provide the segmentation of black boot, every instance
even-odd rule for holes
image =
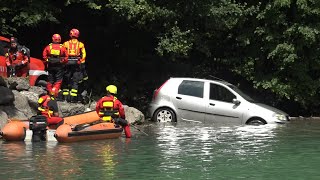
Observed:
[[[77,103],[78,101],[78,96],[70,96],[71,99],[70,100],[71,103]]]

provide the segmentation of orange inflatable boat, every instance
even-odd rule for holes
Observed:
[[[9,141],[24,141],[26,137],[26,131],[29,130],[29,120],[21,120],[15,119],[13,120],[8,120],[8,123],[1,129],[0,134],[4,140]],[[73,125],[74,125],[93,122],[99,120],[99,117],[95,111],[89,111],[91,112],[87,112],[80,114],[72,116],[64,117],[64,124]],[[54,127],[47,127],[47,129],[54,129]]]
[[[73,142],[89,140],[94,140],[111,139],[120,137],[122,133],[123,129],[119,126],[115,126],[115,124],[114,123],[106,122],[101,122],[103,123],[93,124],[95,125],[85,124],[81,125],[79,129],[73,127],[75,126],[68,124],[64,124],[58,127],[54,135],[58,142]]]

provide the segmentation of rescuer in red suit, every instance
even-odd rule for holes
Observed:
[[[68,60],[68,56],[66,48],[61,44],[61,36],[58,34],[54,34],[52,37],[52,43],[51,43],[44,48],[43,52],[43,56],[44,62],[47,68],[48,74],[47,90],[53,95],[56,97],[58,95],[64,75],[64,68],[65,64],[67,64]]]

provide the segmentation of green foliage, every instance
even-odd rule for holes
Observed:
[[[248,18],[247,24],[252,24],[252,26],[246,28],[249,30],[247,35],[241,35],[247,38],[251,42],[240,47],[241,51],[248,52],[244,54],[244,60],[239,61],[234,68],[234,72],[240,74],[253,82],[256,88],[260,88],[267,89],[277,94],[279,98],[293,99],[306,107],[316,106],[319,102],[315,96],[319,96],[318,90],[320,86],[315,81],[319,81],[319,73],[314,73],[320,71],[319,64],[319,37],[319,16],[320,4],[316,1],[296,0],[298,1],[284,0],[274,0],[273,2],[260,4],[255,5],[261,10],[256,14],[256,19]],[[252,32],[255,36],[250,35]]]
[[[173,27],[170,32],[166,33],[164,37],[163,36],[159,37],[160,40],[157,48],[157,52],[162,56],[163,56],[165,52],[175,54],[175,56],[183,57],[187,57],[188,53],[188,51],[192,49],[192,42],[190,36],[192,36],[191,32],[188,30],[183,32],[178,28],[180,27]]]
[[[23,0],[19,1],[7,1],[1,2],[0,13],[0,18],[1,34],[12,35],[17,32],[19,28],[29,27],[33,27],[37,26],[40,22],[52,22],[57,23],[58,21],[55,15],[60,11],[51,5],[51,1],[43,0],[35,0],[31,1],[27,0]]]
[[[142,36],[149,34],[145,37],[137,37],[136,39],[146,39],[147,45],[137,46],[129,51],[143,52],[153,52],[152,57],[163,59],[197,63],[208,62],[217,69],[226,68],[253,83],[255,88],[269,91],[277,95],[279,101],[283,99],[290,99],[298,102],[307,108],[317,107],[320,96],[320,49],[319,45],[320,17],[320,0],[274,0],[264,1],[234,0],[200,0],[196,1],[178,0],[164,0],[160,1],[142,0],[68,0],[57,2],[34,0],[21,0],[2,3],[0,9],[1,34],[13,34],[21,28],[38,26],[41,22],[55,22],[64,21],[64,13],[60,10],[76,5],[80,5],[80,11],[85,9],[98,19],[103,20],[108,16],[113,21],[112,25],[128,28],[122,31],[127,32],[133,29]],[[94,25],[103,26],[99,22]],[[57,13],[62,13],[61,18]]]

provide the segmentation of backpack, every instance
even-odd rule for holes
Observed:
[[[23,54],[27,56],[30,61],[30,49],[23,45],[22,45],[20,50],[24,53]]]

